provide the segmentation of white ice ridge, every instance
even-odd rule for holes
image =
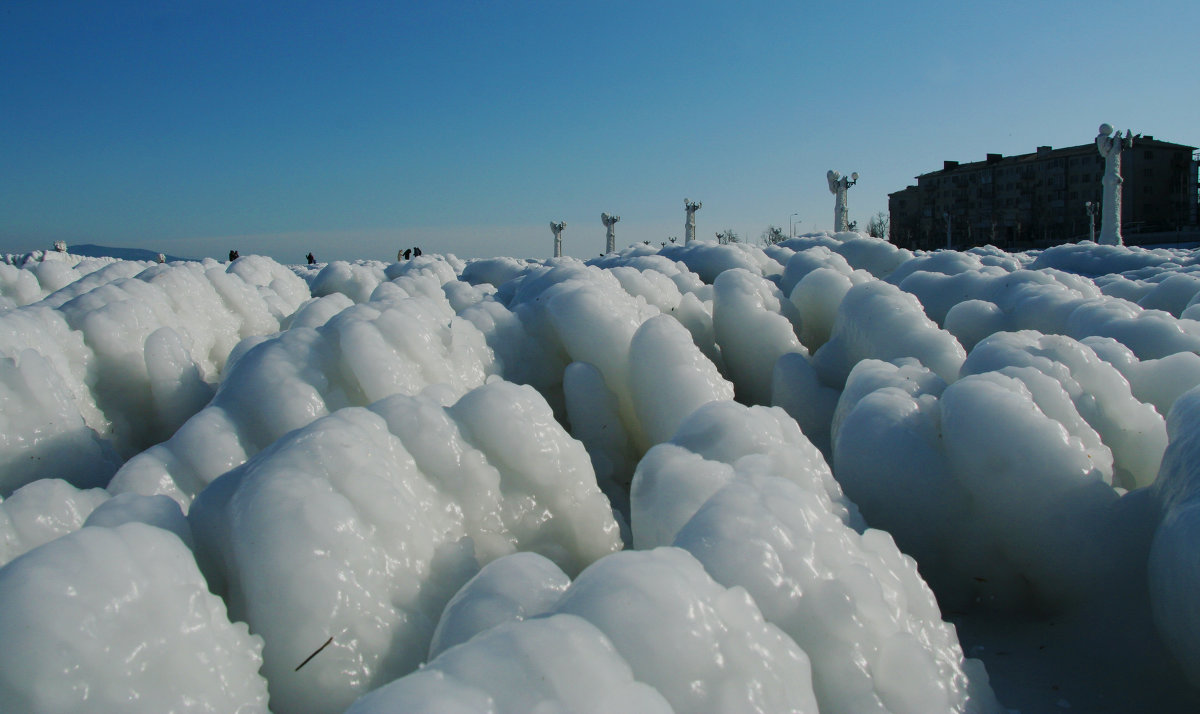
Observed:
[[[339,711],[364,692],[414,670],[424,659],[444,604],[481,564],[517,551],[538,551],[571,574],[622,546],[609,503],[598,489],[586,451],[555,422],[547,404],[532,388],[496,381],[470,391],[450,405],[431,394],[391,396],[368,407],[343,408],[287,435],[202,491],[189,513],[199,560],[212,588],[228,601],[231,614],[265,639],[263,672],[270,683],[273,709],[300,714]],[[295,668],[328,639],[328,645],[299,671]]]
[[[281,320],[309,296],[305,284],[287,269],[265,258],[253,257],[226,267],[213,262],[149,265],[125,261],[109,264],[78,278],[34,304],[0,312],[0,396],[6,405],[0,423],[0,495],[38,478],[60,477],[80,486],[104,486],[123,459],[169,436],[208,401],[232,348],[243,338],[278,331]]]
[[[943,623],[933,594],[917,573],[916,563],[900,552],[886,532],[864,529],[852,504],[846,501],[819,452],[781,410],[742,406],[727,402],[704,406],[688,419],[672,441],[654,448],[639,465],[632,491],[633,535],[638,549],[673,544],[691,552],[721,585],[746,588],[769,622],[781,627],[804,651],[812,663],[814,691],[822,712],[999,712],[981,664],[965,659],[952,626]]]
[[[399,701],[423,711],[445,711],[467,694],[483,698],[498,712],[559,711],[673,711],[717,714],[723,712],[817,712],[807,657],[788,636],[766,621],[744,589],[716,584],[694,557],[679,549],[661,548],[649,551],[616,553],[595,562],[572,582],[551,563],[534,554],[517,554],[491,563],[462,588],[446,608],[427,667],[372,693],[348,710],[355,713],[394,711]],[[449,682],[438,683],[450,692],[432,690],[426,679],[435,673]]]
[[[267,683],[260,675],[262,639],[249,633],[244,623],[230,623],[222,600],[211,594],[188,548],[173,533],[142,523],[128,523],[114,527],[86,527],[35,549],[0,568],[0,633],[5,645],[0,650],[0,711],[70,714],[81,712],[124,712],[144,714],[167,712],[237,712],[252,714],[269,712]]]
[[[1200,588],[1200,552],[1196,547],[1200,534],[1200,388],[1190,391],[1177,400],[1167,420],[1170,438],[1155,491],[1163,511],[1162,520],[1155,534],[1149,558],[1149,576],[1151,603],[1155,622],[1161,636],[1180,664],[1189,680],[1196,686],[1200,686],[1200,614],[1197,610],[1197,592]]]
[[[344,406],[364,406],[392,394],[415,394],[433,384],[456,396],[483,383],[492,370],[493,356],[482,334],[468,321],[457,317],[439,289],[440,299],[412,297],[390,282],[387,298],[347,307],[317,326],[297,325],[273,337],[242,341],[234,354],[219,389],[211,402],[180,427],[170,439],[139,454],[124,465],[109,485],[114,492],[162,493],[178,500],[185,509],[205,485],[290,432]]]

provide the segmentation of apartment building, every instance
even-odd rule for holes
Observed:
[[[1042,146],[1033,153],[1007,157],[989,153],[983,161],[964,163],[945,161],[942,170],[916,176],[917,184],[889,195],[890,239],[900,247],[930,249],[950,245],[957,249],[986,244],[1017,250],[1089,238],[1089,202],[1095,203],[1095,231],[1099,233],[1104,161],[1093,143],[1060,149]],[[1122,228],[1127,245],[1140,243],[1139,238],[1198,228],[1200,204],[1197,148],[1142,136],[1122,153]]]

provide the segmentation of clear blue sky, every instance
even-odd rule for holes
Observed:
[[[1133,2],[708,2],[598,1],[250,2],[215,0],[111,1],[7,0],[0,16],[0,254],[48,247],[54,241],[142,247],[178,255],[223,257],[232,248],[298,263],[310,249],[321,259],[395,258],[396,249],[419,244],[426,252],[543,257],[553,250],[549,221],[567,220],[563,252],[587,259],[604,249],[600,212],[618,213],[618,245],[682,235],[684,197],[704,202],[697,216],[699,238],[729,227],[752,241],[770,224],[807,230],[832,228],[833,200],[823,178],[829,169],[862,174],[849,199],[851,215],[863,227],[893,193],[947,160],[981,160],[987,152],[1014,154],[1091,142],[1101,121],[1182,144],[1200,145],[1200,2],[1192,0]]]

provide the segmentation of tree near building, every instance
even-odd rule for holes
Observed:
[[[886,212],[880,211],[873,216],[868,223],[867,231],[870,236],[887,240],[889,236],[890,220]]]
[[[763,245],[774,245],[788,238],[780,227],[773,225],[769,225],[762,233],[760,239]]]

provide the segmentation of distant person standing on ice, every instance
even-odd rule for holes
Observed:
[[[231,250],[229,253],[229,262],[235,261],[239,256],[239,252],[236,250]]]
[[[315,264],[316,262],[315,258],[312,252],[309,252],[306,257],[307,259],[307,263],[310,265]]]

